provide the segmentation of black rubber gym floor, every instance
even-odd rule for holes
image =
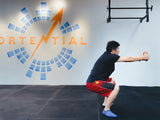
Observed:
[[[103,109],[101,105],[103,101],[103,97],[99,96],[95,93],[89,92],[85,86],[61,86],[29,85],[0,85],[0,120],[98,120],[98,116],[100,120],[111,120],[113,119],[105,117],[101,113]],[[160,87],[138,87],[120,86],[120,92],[111,109],[112,111],[116,113],[119,117],[113,120],[160,120]]]

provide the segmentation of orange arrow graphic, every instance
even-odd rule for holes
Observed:
[[[49,22],[55,21],[54,22],[51,27],[46,37],[45,37],[44,33],[42,36],[34,51],[32,55],[29,60],[30,61],[35,53],[42,42],[44,39],[44,41],[47,45],[48,39],[49,39],[51,35],[58,23],[58,21],[61,26],[61,23],[63,11],[64,8],[63,8],[54,16],[56,17],[52,18],[53,19]]]

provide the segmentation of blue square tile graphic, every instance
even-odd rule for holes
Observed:
[[[64,26],[62,26],[61,25],[60,30],[63,30],[64,28]]]
[[[32,20],[28,21],[31,23],[29,24],[33,24],[33,21]]]
[[[63,58],[62,57],[61,61],[63,64],[67,61]]]
[[[27,53],[25,50],[22,54],[25,56]]]
[[[44,21],[45,20],[45,16],[42,16],[42,20]]]
[[[46,2],[41,2],[41,8],[45,9],[46,7]]]
[[[41,17],[37,17],[38,21],[41,21]]]
[[[14,56],[14,52],[12,51],[8,52],[7,53],[7,54],[9,58],[13,56]]]
[[[71,64],[67,62],[65,65],[65,66],[69,71],[72,67],[72,65]]]
[[[42,8],[41,12],[41,16],[46,16],[47,14],[47,10],[44,9],[44,11]]]
[[[22,54],[20,54],[16,56],[18,57],[16,58],[21,59],[23,57]]]
[[[67,27],[67,32],[71,32],[72,30],[72,28],[70,26],[68,29]]]
[[[37,10],[35,11],[37,16],[40,16],[40,10]]]
[[[47,72],[50,72],[51,70],[51,66],[47,66]]]
[[[24,9],[21,9],[21,11],[25,16],[27,13],[27,12],[26,8],[22,8]]]
[[[50,17],[47,16],[46,19],[48,22],[50,19]]]
[[[62,50],[65,51],[66,51],[66,48],[63,47]]]
[[[16,25],[14,25],[10,23],[9,22],[8,29],[14,30],[15,26]]]
[[[60,59],[62,56],[60,55],[56,56]]]
[[[29,21],[28,23],[25,24],[28,28],[30,25]]]
[[[34,70],[35,65],[31,64],[31,67],[30,65],[29,69]]]
[[[20,28],[18,27],[16,27],[15,31],[20,32]]]
[[[21,30],[21,33],[25,33],[25,31],[23,30]]]
[[[69,59],[70,56],[67,54],[66,54],[63,56],[67,59]]]
[[[79,29],[79,25],[77,24],[76,24],[72,26],[73,28],[73,30],[75,30]]]
[[[25,60],[27,59],[23,58],[19,61],[23,64],[27,61]]]
[[[35,58],[32,62],[32,63],[36,64],[36,60],[37,61]]]
[[[64,25],[65,27],[69,27],[70,26],[69,22],[66,22]]]
[[[25,58],[28,59],[29,57],[29,55],[26,55]]]
[[[34,22],[37,22],[37,18],[35,16],[33,19]]]
[[[15,54],[17,54],[21,51],[18,49],[17,49],[15,50]]]
[[[75,58],[71,57],[69,61],[73,64],[75,64],[77,60]]]
[[[60,54],[63,55],[64,55],[64,52],[61,51]]]
[[[37,65],[40,65],[41,63],[42,62],[38,60]]]
[[[27,77],[31,78],[32,76],[33,71],[28,70],[26,74]]]
[[[50,62],[48,61],[46,61],[46,65],[50,65]]]
[[[21,20],[21,22],[26,23],[27,20],[23,17]]]
[[[47,15],[50,16],[51,16],[51,10],[47,10]]]
[[[67,33],[65,29],[64,31],[63,29],[62,34],[66,34]]]
[[[45,61],[42,61],[42,65],[45,65]]]
[[[72,54],[72,50],[68,49],[67,52],[67,53]]]
[[[29,14],[25,16],[26,18],[26,19],[30,20],[31,18]]]
[[[40,66],[36,66],[35,71],[39,72],[40,70]]]
[[[41,80],[46,80],[46,73],[41,73]]]
[[[24,30],[27,30],[27,27],[25,26],[24,25],[22,29]]]
[[[57,62],[57,66],[60,67],[63,65],[59,62]]]
[[[58,61],[57,57],[55,57],[54,60],[56,63]]]
[[[45,67],[41,67],[41,72],[45,72]]]
[[[53,58],[52,60],[51,58],[50,63],[53,64],[54,62]]]
[[[22,51],[24,51],[26,49],[23,47],[19,49]]]

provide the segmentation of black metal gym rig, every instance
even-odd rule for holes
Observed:
[[[151,10],[152,12],[153,6],[152,4],[150,8],[149,5],[149,4],[148,0],[146,0],[146,7],[111,7],[111,0],[108,0],[108,8],[107,6],[108,14],[107,23],[111,22],[111,19],[140,19],[140,23],[142,23],[142,22],[146,17],[146,22],[149,22],[149,10]],[[111,17],[111,10],[114,9],[122,9],[120,10],[125,9],[146,9],[146,15],[143,17]]]

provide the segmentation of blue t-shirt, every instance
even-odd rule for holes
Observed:
[[[115,63],[120,57],[119,55],[108,53],[110,52],[105,51],[98,59],[94,65],[87,80],[87,82],[93,82],[97,80],[99,80],[106,81],[115,69]]]

